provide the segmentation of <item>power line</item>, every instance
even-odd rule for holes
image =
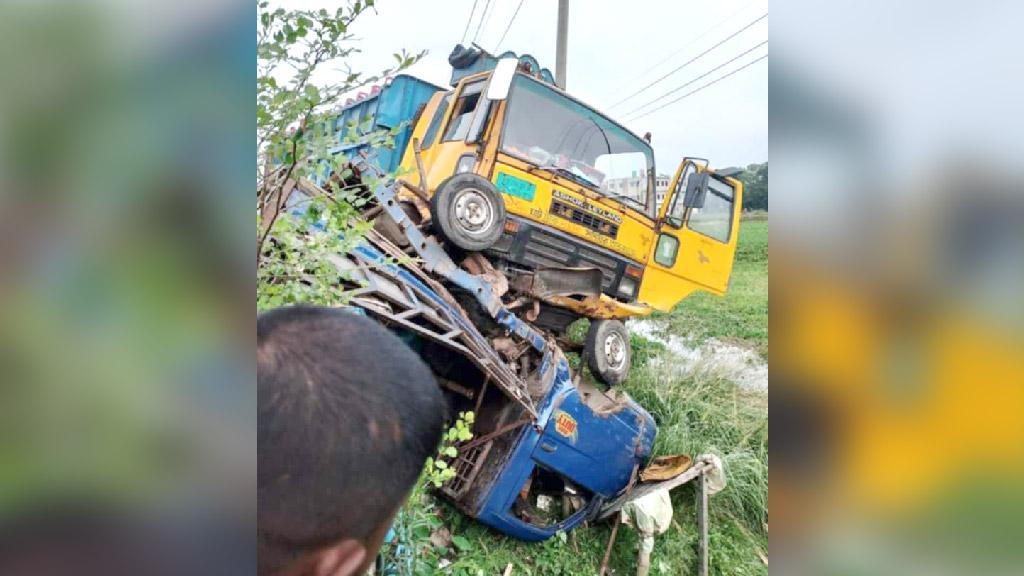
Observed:
[[[487,0],[484,8],[479,22],[476,30],[474,34],[473,41],[475,43],[486,20],[489,14],[488,13],[491,2],[491,0]]]
[[[474,0],[469,18],[466,25],[460,44],[464,44],[472,20],[475,13],[475,9],[477,5],[477,0]]]
[[[725,62],[713,68],[683,84],[636,108],[627,113],[626,116],[630,116],[642,109],[647,107],[688,86],[735,61],[763,46],[768,43],[767,39],[741,53]]]
[[[656,69],[663,64],[683,52],[688,48],[705,37],[711,32],[717,29],[721,26],[752,5],[757,0],[752,0],[728,16],[706,30],[701,34],[668,56],[646,69],[626,84],[631,84],[641,79],[648,73]]]
[[[520,0],[520,1],[507,26],[495,48],[495,53],[497,53],[501,45],[513,24],[525,0]]]
[[[768,16],[768,12],[759,17],[696,56],[640,89],[612,105],[609,108],[613,108],[641,93],[675,73],[691,63],[697,60],[751,27]]]
[[[630,121],[634,121],[649,115],[681,100],[715,84],[768,57],[768,53],[724,75],[681,96],[639,116]]]

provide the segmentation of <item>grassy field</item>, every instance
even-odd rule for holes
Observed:
[[[682,335],[691,335],[699,342],[709,337],[744,343],[756,348],[763,357],[767,358],[768,352],[768,223],[766,214],[754,214],[741,223],[739,244],[729,287],[725,297],[719,297],[706,293],[693,294],[668,314],[655,314],[655,318],[666,321],[670,332]]]
[[[634,369],[623,388],[655,417],[660,428],[655,447],[656,454],[714,452],[724,460],[729,484],[725,490],[711,498],[711,566],[713,575],[767,574],[767,428],[768,404],[766,391],[746,390],[727,380],[707,375],[679,376],[663,347],[634,336]],[[554,538],[544,543],[525,543],[510,539],[462,516],[448,505],[417,490],[405,511],[418,574],[501,575],[510,563],[513,575],[596,575],[611,528],[608,523],[578,528],[563,538]],[[659,316],[672,333],[690,336],[697,344],[710,337],[755,348],[766,358],[768,349],[768,238],[766,214],[744,219],[731,286],[725,298],[696,295],[683,302],[673,312]],[[674,523],[667,533],[659,537],[652,558],[651,574],[694,574],[696,563],[696,530],[693,489],[688,486],[673,491]],[[621,529],[610,562],[614,574],[635,574],[636,534],[630,529]],[[444,527],[453,537],[442,546],[429,545],[429,535]]]

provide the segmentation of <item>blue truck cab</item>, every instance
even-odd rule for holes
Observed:
[[[560,356],[549,368],[552,373],[552,385],[543,400],[541,413],[536,425],[524,426],[508,449],[507,457],[499,451],[490,457],[503,462],[492,479],[478,477],[479,486],[476,499],[455,501],[463,511],[489,526],[516,538],[531,541],[545,540],[560,530],[567,532],[585,520],[593,518],[604,504],[622,493],[631,481],[635,469],[649,457],[657,428],[651,416],[635,402],[628,401],[612,414],[601,414],[571,381],[568,363]],[[550,505],[563,510],[543,510],[538,503],[545,495]]]

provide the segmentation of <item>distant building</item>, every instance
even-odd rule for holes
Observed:
[[[668,193],[671,177],[663,174],[656,177],[656,211],[660,211],[660,208],[665,198]]]
[[[603,187],[613,194],[626,196],[633,198],[642,199],[645,194],[647,187],[646,179],[634,172],[633,176],[629,177],[617,178],[605,180]],[[656,179],[656,185],[655,189],[656,193],[656,212],[660,207],[662,202],[667,194],[671,178],[667,175],[659,175]]]

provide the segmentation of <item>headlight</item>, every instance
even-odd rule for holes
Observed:
[[[636,295],[637,281],[634,279],[623,275],[618,287],[617,294],[621,297],[627,299],[631,299]]]
[[[464,155],[458,160],[455,173],[458,174],[473,172],[475,165],[475,156],[471,155]]]

